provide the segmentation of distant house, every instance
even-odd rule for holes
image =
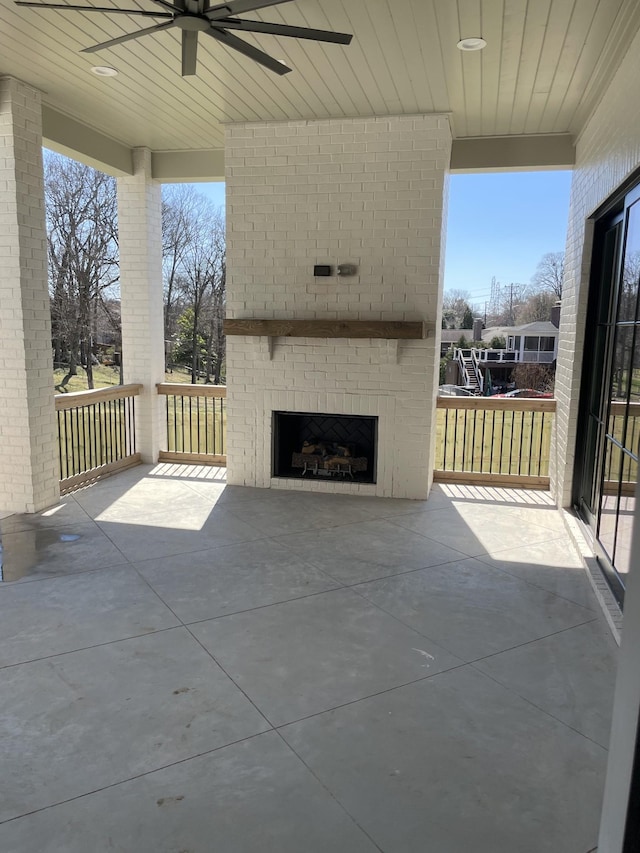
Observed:
[[[559,304],[552,310],[552,319],[548,321],[538,321],[517,326],[493,327],[481,330],[478,326],[476,338],[465,348],[455,348],[454,362],[450,367],[447,374],[447,381],[464,386],[477,393],[483,393],[485,384],[489,375],[494,386],[498,383],[507,383],[511,381],[513,368],[521,364],[536,364],[547,365],[554,370],[558,354],[559,324]],[[474,342],[480,340],[485,344],[490,343],[496,336],[505,339],[505,348],[481,348],[472,346]],[[451,334],[456,334],[459,330],[451,330]],[[453,345],[460,339],[458,335]]]
[[[538,321],[518,326],[508,327],[495,327],[482,330],[482,342],[490,342],[495,336],[504,337],[506,344],[506,350],[484,350],[487,356],[491,353],[497,353],[496,358],[486,357],[482,360],[516,363],[535,363],[552,364],[557,360],[559,329],[552,321]]]
[[[469,345],[479,342],[483,340],[482,321],[475,318],[473,329],[441,329],[441,346],[440,357],[443,358],[449,349],[456,346],[463,336]]]

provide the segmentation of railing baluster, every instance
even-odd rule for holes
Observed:
[[[511,416],[511,433],[509,445],[509,458],[508,473],[511,473],[512,463],[512,457],[514,445],[515,423],[515,411],[512,411]],[[522,422],[521,424],[521,433],[519,445],[521,449],[522,441]]]
[[[205,448],[205,452],[216,453],[216,432],[217,434],[216,425],[216,403],[215,398],[211,400],[211,412],[207,419],[207,440],[208,444]],[[205,397],[205,404],[208,405],[208,401]]]
[[[533,451],[534,429],[537,422],[536,416],[536,412],[531,412],[531,430],[529,447],[528,460],[528,474],[531,475],[531,465],[533,457]]]
[[[494,458],[495,436],[495,428],[496,412],[495,409],[492,413],[491,436],[491,457],[490,472],[493,473],[494,471]]]
[[[456,469],[456,459],[457,437],[458,413],[456,410],[454,421],[454,426],[453,449],[453,453],[452,457],[453,459],[452,470],[455,471]]]
[[[102,464],[103,458],[103,427],[102,422],[103,418],[101,404],[99,401],[97,404],[97,430],[98,452],[96,463],[98,466]]]
[[[519,445],[520,451],[518,454],[518,476],[520,476],[522,469],[522,463],[524,454],[522,452],[522,446],[524,439],[525,412],[520,412],[520,436]]]
[[[477,410],[474,410],[473,415],[473,428],[471,444],[471,461],[470,470],[475,472],[476,438],[476,426],[478,413]]]
[[[131,452],[133,456],[137,451],[137,438],[135,428],[135,412],[136,406],[135,397],[130,397],[131,417]]]
[[[73,416],[73,408],[69,413],[69,422],[71,430],[71,448],[72,466],[71,464],[72,475],[75,475],[77,473],[76,466],[76,454],[75,450],[76,446],[76,435],[75,430],[73,424],[74,419]]]
[[[119,433],[120,446],[119,453],[119,458],[123,458],[126,454],[126,449],[125,444],[126,440],[124,400],[117,400],[118,411]]]
[[[184,419],[184,397],[181,397],[181,416],[182,414],[181,421],[182,428],[181,439],[181,447],[179,448],[182,452],[186,452],[185,436]]]
[[[209,452],[208,448],[211,442],[211,428],[209,418],[209,412],[208,399],[204,394],[201,401],[201,411],[203,414],[203,432],[199,452],[207,454]]]
[[[195,438],[196,448],[195,452],[199,453],[201,452],[200,443],[200,398],[199,396],[195,398],[195,413],[196,425]]]
[[[63,432],[61,422],[61,414],[59,410],[56,414],[57,423],[58,439],[59,470],[59,479],[61,479],[65,476],[63,464],[63,456],[62,452],[63,442],[62,438]]]

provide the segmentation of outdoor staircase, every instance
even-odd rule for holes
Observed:
[[[457,352],[458,363],[463,381],[464,387],[471,391],[475,394],[482,395],[483,391],[483,379],[480,367],[473,355],[473,350],[458,349]]]

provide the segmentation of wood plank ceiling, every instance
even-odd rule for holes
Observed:
[[[455,137],[568,132],[577,134],[603,92],[640,25],[639,0],[299,0],[244,17],[354,33],[353,43],[346,47],[260,35],[243,37],[295,69],[282,78],[210,39],[200,38],[197,77],[180,77],[180,32],[163,32],[93,54],[80,54],[82,48],[152,24],[147,18],[92,13],[45,11],[17,7],[9,0],[3,0],[0,9],[0,74],[11,74],[41,89],[47,104],[128,145],[163,150],[190,150],[223,147],[223,122],[451,111]],[[93,0],[95,5],[158,10],[151,0]],[[463,53],[455,47],[460,38],[480,35],[489,43],[483,52]],[[93,64],[111,65],[120,71],[116,78],[99,78],[88,71]]]

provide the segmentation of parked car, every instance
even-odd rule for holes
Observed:
[[[516,389],[506,393],[493,395],[494,397],[503,398],[539,398],[552,399],[554,395],[552,392],[543,392],[532,389]]]
[[[468,397],[475,396],[474,393],[463,387],[450,384],[439,385],[438,396],[455,396]]]

